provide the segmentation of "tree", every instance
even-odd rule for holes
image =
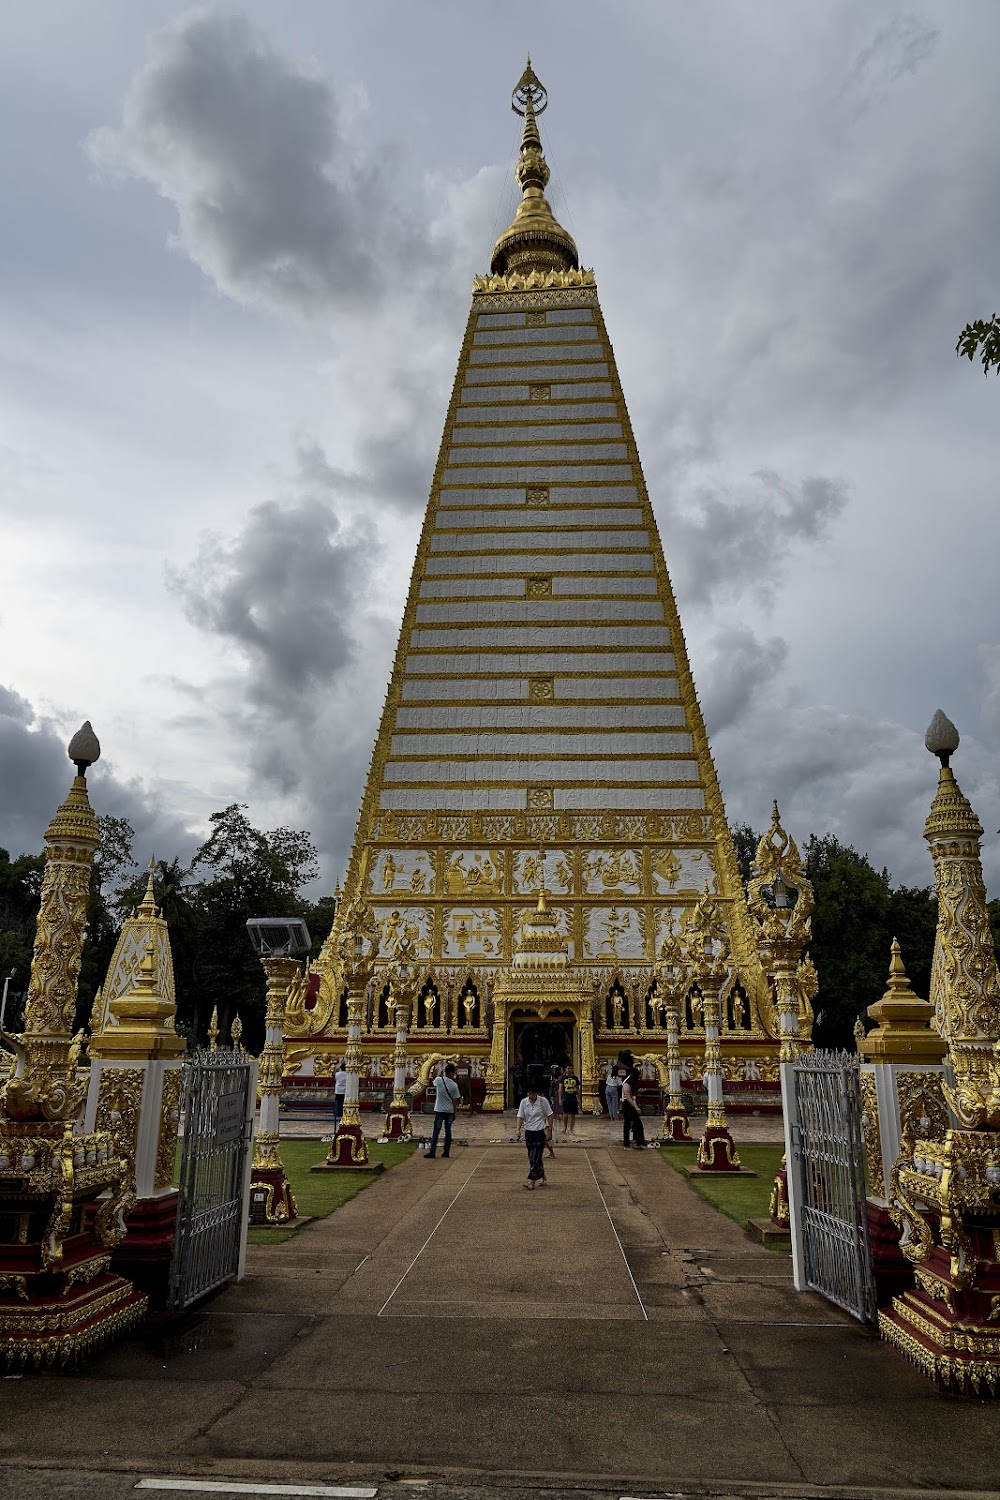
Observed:
[[[978,353],[986,376],[993,369],[995,373],[1000,373],[1000,318],[994,313],[989,321],[977,320],[966,325],[959,337],[956,347],[956,353],[973,361]]]
[[[10,1032],[21,1031],[23,1023],[23,1009],[28,987],[44,864],[43,856],[22,854],[12,861],[6,849],[0,849],[0,993],[5,980],[13,972],[8,991],[8,1002],[5,1017],[5,1029]]]
[[[310,906],[300,894],[301,888],[319,874],[316,849],[308,833],[282,827],[266,833],[253,827],[247,818],[245,804],[233,804],[211,817],[212,831],[193,859],[190,872],[212,872],[195,886],[190,897],[199,922],[193,1022],[200,1037],[205,1034],[214,1007],[227,1028],[238,1013],[243,1022],[246,1046],[259,1051],[264,1036],[264,983],[259,961],[251,950],[246,931],[246,919],[256,916],[305,916]]]
[[[740,879],[746,887],[751,875],[751,870],[762,835],[756,831],[747,823],[737,823],[730,830],[735,850]]]

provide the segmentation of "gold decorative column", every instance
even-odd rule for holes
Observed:
[[[901,1252],[899,1229],[893,1224],[889,1207],[892,1173],[902,1153],[909,1160],[917,1136],[943,1139],[950,1123],[942,1091],[945,1044],[935,1028],[933,1006],[912,992],[898,941],[892,940],[888,986],[882,998],[868,1009],[868,1016],[878,1024],[866,1035],[862,1026],[856,1043],[861,1059],[862,1126],[866,1163],[869,1231],[872,1243],[877,1297],[881,1305],[913,1285],[913,1269]]]
[[[70,743],[69,754],[78,771],[69,793],[45,832],[45,863],[23,1036],[4,1038],[16,1053],[15,1071],[0,1096],[0,1352],[9,1364],[35,1365],[71,1362],[142,1320],[149,1299],[110,1269],[111,1252],[125,1234],[125,1216],[134,1201],[130,1169],[105,1130],[77,1134],[75,1126],[87,1087],[76,1080],[81,1037],[72,1038],[91,867],[98,844],[97,823],[87,794],[86,769],[99,758],[100,747],[88,721]],[[107,1192],[90,1228],[84,1228],[88,1205]]]
[[[115,1253],[113,1266],[149,1292],[155,1303],[163,1303],[167,1294],[177,1208],[177,1192],[173,1180],[185,1041],[176,1034],[169,935],[154,901],[152,872],[143,902],[125,923],[109,967],[100,1010],[104,1024],[90,1039],[91,1072],[85,1114],[85,1129],[108,1129],[128,1167],[130,1184],[136,1200],[126,1219],[127,1237]],[[130,982],[124,977],[138,954]]]
[[[730,949],[729,937],[716,904],[706,888],[695,908],[685,936],[686,957],[700,987],[705,1039],[705,1084],[708,1098],[706,1127],[699,1144],[696,1172],[739,1173],[743,1170],[727,1121],[724,1098],[724,1076],[721,1059],[720,1037],[723,993],[729,977],[728,964]]]
[[[816,994],[814,967],[800,957],[811,936],[811,914],[816,900],[795,840],[785,832],[780,822],[778,803],[773,802],[771,826],[759,842],[748,886],[748,908],[757,930],[757,946],[763,968],[773,987],[780,1028],[780,1066],[785,1119],[789,1118],[785,1097],[792,1084],[788,1069],[801,1049],[800,1016],[805,988]],[[770,1203],[771,1223],[777,1230],[788,1231],[790,1227],[787,1180],[787,1149],[775,1177]]]
[[[891,1308],[879,1312],[880,1331],[938,1385],[1000,1395],[1000,978],[990,933],[980,853],[982,827],[949,766],[959,742],[958,731],[939,710],[927,731],[926,745],[941,761],[938,789],[924,831],[936,868],[938,919],[930,992],[938,1030],[948,1048],[948,1065],[953,1081],[941,1087],[958,1125],[935,1138],[924,1127],[933,1125],[934,1109],[921,1107],[915,1130],[901,1131],[900,1150],[886,1187],[890,1213],[902,1232],[901,1249],[915,1267],[916,1288],[894,1298]]]
[[[405,936],[398,947],[390,975],[391,994],[395,1000],[394,1006],[396,1030],[393,1058],[394,1074],[393,1097],[386,1115],[385,1140],[409,1140],[412,1134],[411,1121],[405,1088],[406,1079],[407,1029],[418,987],[417,975],[412,960],[412,941]]]
[[[371,977],[378,951],[378,929],[371,907],[363,897],[356,897],[346,908],[343,923],[335,937],[339,966],[338,984],[347,986],[348,1033],[344,1064],[347,1078],[343,1115],[325,1161],[312,1168],[313,1171],[363,1169],[381,1171],[384,1164],[371,1162],[361,1123],[359,1107],[359,1087],[361,1060],[361,1036],[364,1019],[367,986]]]
[[[280,1153],[280,1106],[284,1063],[283,1032],[284,1015],[289,993],[301,974],[300,961],[294,957],[282,955],[263,955],[260,960],[266,976],[266,1038],[261,1058],[258,1082],[260,1108],[254,1140],[251,1182],[252,1217],[262,1217],[267,1224],[284,1224],[297,1217],[297,1210]],[[262,1189],[265,1194],[259,1210],[252,1207],[261,1200]]]
[[[687,973],[678,937],[670,931],[661,944],[656,971],[656,980],[666,1017],[667,1047],[668,1092],[659,1144],[683,1143],[691,1141],[690,1126],[681,1091],[681,1064],[679,1044],[680,1020],[680,999]]]

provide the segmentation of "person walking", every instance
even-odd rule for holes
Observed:
[[[348,1076],[342,1059],[337,1067],[334,1077],[334,1131],[338,1131],[343,1115]]]
[[[579,1113],[580,1093],[580,1080],[570,1065],[563,1074],[560,1093],[563,1116],[563,1135],[575,1133],[576,1119]]]
[[[562,1114],[561,1086],[563,1074],[563,1069],[561,1065],[555,1064],[551,1067],[549,1092],[547,1096],[553,1111],[554,1120],[558,1121]]]
[[[621,1084],[617,1068],[611,1067],[605,1082],[605,1096],[609,1117],[613,1122],[619,1118],[619,1092]]]
[[[452,1139],[452,1125],[460,1093],[459,1087],[455,1080],[455,1064],[448,1063],[443,1074],[434,1079],[435,1095],[434,1120],[430,1148],[425,1154],[425,1159],[434,1159],[441,1130],[443,1123],[445,1135],[442,1158],[449,1158]]]
[[[643,1123],[634,1092],[637,1082],[637,1075],[634,1071],[625,1077],[622,1086],[623,1145],[626,1149],[630,1148],[630,1132],[637,1148],[644,1148],[646,1144]]]
[[[537,1184],[544,1185],[546,1181],[544,1167],[544,1150],[547,1137],[551,1145],[551,1135],[553,1111],[548,1099],[538,1093],[533,1083],[518,1107],[517,1120],[517,1139],[521,1140],[523,1134],[527,1150],[529,1166],[527,1181],[523,1184],[525,1188],[533,1190]]]

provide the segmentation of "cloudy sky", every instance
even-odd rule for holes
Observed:
[[[70,772],[62,745],[86,716],[105,746],[93,783],[95,805],[133,820],[139,858],[191,853],[212,811],[240,799],[258,824],[310,827],[322,851],[325,887],[342,871],[354,826],[472,288],[515,204],[511,168],[519,128],[508,101],[528,51],[551,95],[541,127],[553,174],[549,195],[598,280],[731,817],[765,824],[775,795],[795,836],[834,830],[909,884],[932,878],[921,832],[936,771],[921,736],[940,705],[963,732],[956,770],[984,821],[991,894],[1000,887],[1000,613],[998,609],[1000,384],[953,354],[960,327],[1000,307],[1000,110],[995,83],[1000,17],[995,0],[901,7],[876,0],[680,3],[509,0],[500,10],[475,0],[305,0],[187,8],[160,0],[41,0],[0,18],[0,189],[6,209],[0,247],[0,846],[33,851]]]

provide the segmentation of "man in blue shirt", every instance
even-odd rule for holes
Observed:
[[[443,1158],[449,1157],[452,1138],[452,1124],[460,1093],[459,1087],[455,1081],[455,1064],[448,1063],[443,1076],[438,1076],[434,1081],[435,1095],[434,1122],[430,1147],[425,1154],[425,1159],[435,1159],[438,1140],[443,1122],[445,1134],[444,1146],[441,1154]]]

